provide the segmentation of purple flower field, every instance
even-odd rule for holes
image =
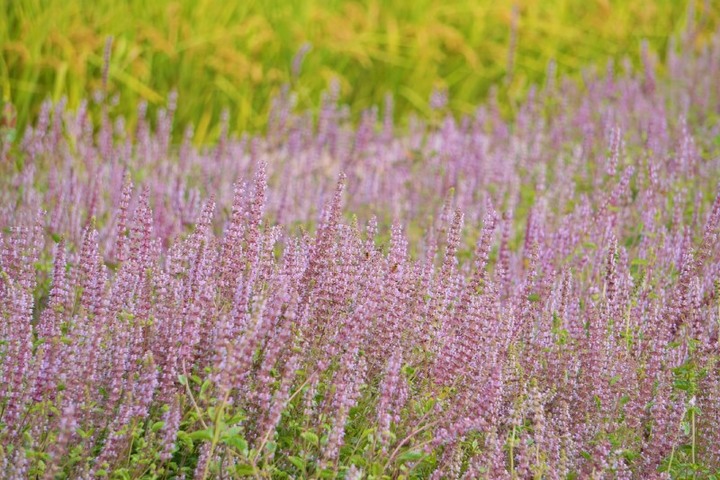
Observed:
[[[583,83],[548,78],[506,121],[492,98],[470,118],[453,119],[434,98],[435,118],[399,128],[392,123],[392,100],[354,125],[329,91],[317,116],[295,111],[291,91],[277,99],[264,136],[224,137],[214,147],[196,148],[188,131],[181,145],[172,143],[173,105],[127,134],[122,119],[93,118],[87,105],[75,111],[47,103],[33,128],[0,153],[0,479],[159,478],[388,478],[587,479],[720,478],[720,81],[720,35],[709,49],[699,54],[670,49],[662,73],[646,51],[643,69],[587,70]]]

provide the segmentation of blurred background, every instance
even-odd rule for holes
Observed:
[[[44,100],[67,98],[70,108],[106,89],[113,115],[124,115],[132,129],[141,100],[147,102],[150,114],[167,104],[170,91],[178,92],[175,135],[181,135],[186,126],[194,124],[196,143],[209,142],[218,137],[223,110],[229,112],[231,132],[263,130],[272,98],[286,85],[296,94],[298,108],[315,108],[334,81],[339,87],[339,100],[350,105],[352,116],[373,105],[383,106],[387,94],[393,95],[395,119],[406,119],[411,111],[421,116],[431,113],[428,100],[434,91],[447,91],[449,102],[445,108],[458,114],[471,113],[494,87],[503,113],[512,115],[513,106],[532,84],[542,83],[548,71],[580,77],[582,70],[592,65],[604,69],[611,60],[639,65],[642,40],[646,40],[651,51],[659,52],[658,63],[661,73],[664,54],[673,38],[703,48],[720,21],[718,0],[512,0],[376,0],[354,1],[328,0],[123,0],[0,0],[0,78],[3,100],[14,103],[18,131],[36,117]],[[103,79],[104,51],[110,51],[106,88]]]

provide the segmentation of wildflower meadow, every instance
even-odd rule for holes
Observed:
[[[217,143],[197,143],[191,126],[178,131],[174,116],[186,98],[172,92],[152,116],[146,103],[138,102],[132,127],[112,111],[113,99],[102,90],[70,108],[63,100],[43,102],[35,119],[12,140],[13,104],[4,109],[0,153],[0,478],[5,479],[585,479],[719,479],[720,470],[720,33],[700,49],[680,35],[660,54],[647,43],[639,50],[640,65],[618,61],[584,69],[579,80],[548,71],[542,82],[528,89],[509,117],[496,94],[476,103],[471,114],[457,115],[446,90],[438,89],[427,101],[427,114],[397,122],[393,94],[355,118],[335,83],[320,95],[317,110],[302,109],[291,85],[274,96],[263,132],[239,134],[232,128],[232,111],[221,116]]]

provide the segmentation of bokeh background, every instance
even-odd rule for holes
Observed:
[[[349,105],[353,116],[372,105],[382,105],[388,93],[394,97],[394,117],[403,120],[412,112],[422,116],[429,113],[428,99],[434,90],[448,91],[448,109],[458,114],[469,113],[495,88],[503,112],[512,116],[513,106],[532,84],[542,82],[551,63],[556,74],[578,76],[591,64],[603,69],[610,59],[638,64],[643,40],[657,53],[661,73],[664,54],[673,38],[703,49],[719,22],[720,10],[717,0],[515,0],[376,0],[354,1],[328,0],[123,0],[0,0],[0,78],[3,100],[14,103],[19,131],[36,116],[44,99],[67,99],[71,109],[103,87],[104,53],[109,35],[113,37],[106,89],[113,114],[125,116],[132,129],[140,100],[146,101],[150,112],[166,105],[170,91],[179,93],[175,132],[179,136],[187,125],[195,125],[195,142],[210,142],[219,135],[221,115],[228,110],[232,132],[263,130],[271,100],[287,85],[296,95],[299,108],[314,108],[333,81],[339,86],[340,101]]]

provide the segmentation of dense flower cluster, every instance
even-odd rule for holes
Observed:
[[[318,117],[294,113],[289,93],[277,100],[265,137],[233,139],[225,135],[214,149],[193,148],[190,137],[176,150],[170,143],[174,101],[153,125],[142,120],[132,138],[106,114],[95,124],[84,107],[73,113],[49,103],[17,147],[3,150],[0,210],[0,469],[4,478],[306,478],[568,478],[660,478],[717,472],[720,467],[720,241],[720,83],[720,38],[702,54],[668,52],[666,77],[658,78],[648,52],[641,73],[587,73],[584,86],[549,81],[518,107],[512,122],[503,120],[493,100],[459,122],[437,110],[435,122],[413,122],[403,134],[372,110],[354,128],[329,92]]]

